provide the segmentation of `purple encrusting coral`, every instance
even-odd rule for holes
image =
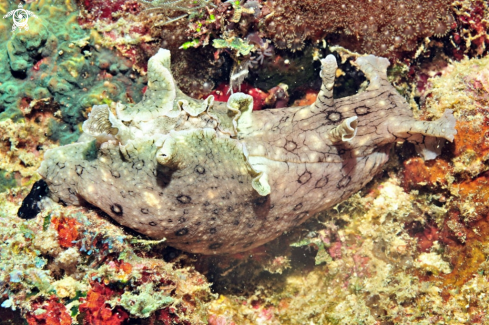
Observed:
[[[0,86],[0,324],[202,324],[219,325],[260,324],[488,324],[489,194],[488,188],[489,126],[489,60],[487,56],[489,9],[487,2],[476,0],[391,1],[379,0],[368,1],[216,0],[159,0],[29,1],[22,5],[39,17],[29,17],[29,30],[12,30],[12,16],[0,20]],[[352,64],[360,53],[389,57],[388,79],[407,102],[418,120],[434,121],[448,109],[454,112],[457,133],[434,160],[423,160],[409,144],[395,145],[386,164],[376,178],[344,202],[318,214],[274,240],[248,251],[224,255],[202,255],[185,253],[159,240],[152,240],[112,221],[104,212],[88,204],[75,208],[52,202],[41,193],[35,197],[31,220],[18,219],[17,212],[36,180],[44,152],[78,140],[83,122],[97,105],[134,104],[147,92],[147,61],[162,47],[171,50],[172,58],[171,71],[183,93],[204,99],[211,91],[216,99],[227,101],[231,94],[230,85],[254,97],[254,109],[310,105],[318,99],[320,60],[333,52],[339,64],[335,74],[334,93],[337,101],[364,91],[370,83]],[[20,3],[0,0],[2,17]]]

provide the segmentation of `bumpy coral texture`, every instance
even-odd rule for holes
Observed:
[[[377,55],[385,55],[400,51],[410,51],[415,49],[418,39],[434,35],[441,36],[447,33],[454,21],[451,11],[451,0],[400,0],[396,1],[384,0],[366,0],[358,1],[336,0],[304,0],[300,1],[282,0],[268,1],[265,6],[272,12],[267,20],[266,27],[267,32],[273,36],[274,44],[280,48],[288,48],[294,50],[303,49],[305,39],[320,40],[327,34],[337,33],[349,36],[346,40],[349,48],[355,48],[363,52],[373,53]]]
[[[360,189],[382,169],[392,143],[407,140],[415,143],[425,158],[434,158],[444,139],[453,140],[455,121],[450,110],[438,120],[433,122],[415,120],[406,102],[389,83],[386,74],[389,60],[369,55],[356,58],[354,63],[366,76],[370,83],[365,90],[353,96],[333,100],[333,87],[337,64],[332,54],[322,61],[322,87],[314,105],[265,110],[252,112],[253,101],[251,96],[240,93],[233,94],[226,103],[214,102],[211,95],[205,100],[195,100],[182,93],[176,86],[170,71],[170,51],[160,50],[148,63],[148,88],[142,101],[135,105],[116,105],[115,112],[106,105],[95,106],[83,127],[84,133],[77,143],[47,151],[39,172],[47,180],[53,200],[78,205],[86,201],[100,208],[120,223],[148,236],[167,239],[168,243],[183,250],[207,254],[237,252],[253,248],[269,241],[304,221],[314,214],[341,202]]]

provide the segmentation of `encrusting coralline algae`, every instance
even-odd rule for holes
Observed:
[[[427,159],[434,159],[446,140],[452,141],[455,134],[455,120],[448,109],[439,120],[432,122],[415,120],[404,98],[400,96],[387,79],[388,60],[370,55],[357,57],[355,64],[367,77],[369,84],[364,91],[352,96],[333,100],[333,86],[337,66],[335,57],[330,55],[321,61],[322,86],[316,102],[309,106],[252,112],[253,98],[237,92],[225,103],[214,102],[212,95],[204,100],[195,100],[182,93],[176,86],[170,71],[170,52],[162,49],[148,63],[148,89],[142,101],[135,105],[115,105],[115,113],[108,105],[95,106],[83,126],[83,134],[77,143],[47,151],[39,172],[49,185],[51,198],[68,204],[79,205],[86,201],[102,209],[121,224],[154,238],[166,238],[169,244],[182,250],[207,254],[240,252],[266,243],[317,213],[346,199],[370,181],[387,160],[392,143],[407,141],[415,143],[419,152]]]

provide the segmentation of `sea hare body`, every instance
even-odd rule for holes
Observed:
[[[303,222],[315,213],[341,202],[360,189],[378,173],[388,158],[388,152],[392,143],[407,140],[413,142],[428,160],[436,156],[437,144],[453,140],[455,120],[449,110],[438,120],[432,122],[415,120],[406,102],[389,83],[386,76],[388,60],[372,56],[359,57],[354,64],[364,72],[370,83],[366,90],[353,96],[333,100],[333,87],[337,60],[331,55],[322,60],[322,88],[315,103],[311,106],[264,110],[252,112],[252,97],[241,93],[233,94],[227,103],[214,102],[212,96],[204,100],[195,100],[182,93],[176,86],[170,71],[170,51],[160,50],[148,63],[148,89],[142,102],[129,106],[118,105],[113,112],[107,105],[95,106],[83,126],[84,133],[78,142],[47,151],[39,172],[46,181],[53,199],[68,204],[78,205],[86,201],[102,209],[121,224],[154,238],[166,238],[169,244],[186,251],[206,254],[239,252],[258,246],[275,238],[287,230]]]

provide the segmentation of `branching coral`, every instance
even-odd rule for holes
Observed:
[[[378,0],[358,1],[336,0],[332,1],[320,0],[306,0],[300,1],[280,0],[266,2],[266,9],[269,13],[263,28],[273,39],[275,45],[279,48],[287,48],[293,51],[303,49],[305,39],[320,40],[327,34],[336,33],[347,37],[340,40],[349,44],[349,48],[354,48],[361,51],[386,56],[398,51],[412,50],[416,48],[417,40],[424,37],[445,35],[450,29],[454,21],[451,11],[451,0],[402,0],[396,1]]]

